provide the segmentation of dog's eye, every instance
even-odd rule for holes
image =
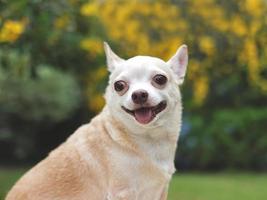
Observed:
[[[114,87],[115,91],[120,92],[121,92],[125,91],[128,87],[127,83],[124,81],[117,81],[114,83]]]
[[[153,82],[160,86],[161,86],[165,85],[167,81],[167,77],[163,75],[158,74],[153,77]]]

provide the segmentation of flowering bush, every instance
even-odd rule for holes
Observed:
[[[247,107],[252,108],[260,121],[266,117],[262,115],[257,115],[258,111],[265,109],[267,98],[267,44],[267,3],[263,0],[231,0],[227,1],[209,0],[196,1],[166,0],[150,1],[132,0],[128,1],[118,0],[103,1],[95,0],[68,0],[46,1],[21,0],[19,1],[4,1],[0,3],[0,47],[2,54],[11,56],[8,60],[0,60],[0,79],[5,76],[3,71],[10,76],[15,75],[20,78],[26,76],[29,81],[36,81],[41,79],[39,72],[45,66],[71,74],[78,84],[82,92],[82,98],[78,107],[91,115],[100,111],[104,104],[103,94],[108,74],[105,66],[105,57],[102,45],[103,40],[110,42],[115,52],[125,58],[141,54],[156,56],[166,60],[174,54],[179,45],[186,43],[189,47],[189,54],[190,58],[186,82],[183,86],[183,98],[185,109],[185,115],[193,115],[197,118],[188,117],[187,126],[199,127],[199,132],[195,132],[196,128],[191,130],[192,136],[197,138],[209,131],[217,138],[219,134],[223,133],[221,119],[217,119],[215,113],[220,113],[226,110],[248,114],[240,111]],[[213,120],[213,116],[215,121],[212,127],[216,127],[217,121],[220,125],[217,130],[209,128],[210,122],[198,126],[199,118]],[[190,149],[187,142],[180,144],[181,149],[187,149],[189,154],[199,148]],[[237,130],[245,130],[236,125],[237,121],[223,120],[226,126],[233,123]],[[211,156],[205,167],[213,166],[216,154],[210,154]],[[10,89],[9,93],[16,97],[18,90]],[[262,133],[263,127],[257,126],[255,132]],[[216,140],[214,149],[220,148],[218,140]],[[231,115],[224,115],[230,118],[236,116],[232,112]],[[184,141],[191,135],[184,135]],[[242,133],[249,138],[248,133]],[[258,140],[255,145],[261,145]],[[239,116],[240,122],[244,119]],[[251,119],[246,119],[248,124]]]

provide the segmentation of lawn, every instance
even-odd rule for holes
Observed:
[[[209,174],[189,173],[184,174],[179,174],[174,176],[170,186],[169,192],[169,196],[168,200],[234,200],[266,200],[267,196],[267,174],[237,173],[239,174],[229,173]],[[21,169],[17,170],[11,169],[0,169],[0,200],[4,199],[5,194],[11,186],[25,170]]]
[[[267,174],[237,173],[239,174],[229,173],[221,173],[219,174],[179,174],[174,177],[171,183],[169,193],[169,200],[267,200]]]

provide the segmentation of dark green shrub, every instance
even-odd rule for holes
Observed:
[[[267,130],[266,126],[267,116],[267,108],[240,108],[242,109],[217,110],[210,118],[205,118],[199,115],[195,116],[186,116],[183,131],[180,138],[176,164],[182,168],[187,167],[201,169],[221,169],[225,168],[234,169],[256,169],[260,170],[267,169]]]
[[[38,66],[37,71],[37,78],[33,79],[26,76],[16,76],[0,68],[2,73],[0,77],[0,106],[0,132],[0,143],[9,147],[7,151],[2,151],[2,155],[7,152],[12,156],[20,159],[24,159],[36,154],[38,151],[35,146],[42,130],[54,124],[59,123],[69,118],[80,105],[81,101],[81,94],[80,89],[74,77],[68,74],[47,66]]]

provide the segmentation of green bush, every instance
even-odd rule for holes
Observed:
[[[0,103],[6,106],[1,109],[2,113],[3,112],[15,115],[20,118],[25,120],[34,121],[40,121],[44,120],[57,122],[63,119],[76,108],[80,101],[80,93],[79,88],[74,78],[69,74],[64,73],[47,66],[40,66],[37,71],[38,79],[24,79],[12,78],[12,77],[4,79],[0,82],[2,91],[0,95]]]
[[[182,168],[185,167],[203,169],[221,169],[225,168],[234,169],[251,169],[262,170],[267,169],[267,133],[266,135],[267,108],[242,108],[238,109],[225,109],[214,111],[214,114],[209,117],[205,117],[200,115],[189,116],[185,116],[185,124],[180,138],[176,164]]]
[[[6,55],[0,54],[0,82],[0,143],[1,145],[0,150],[3,157],[12,160],[11,158],[21,159],[25,159],[34,155],[38,155],[38,149],[36,149],[36,143],[41,136],[40,133],[43,129],[62,122],[67,119],[79,108],[81,101],[81,93],[79,85],[73,76],[51,67],[42,65],[36,67],[36,77],[34,78],[30,76],[30,69],[27,62],[27,55],[18,53],[14,51],[9,51]],[[49,128],[47,130],[49,133]]]

